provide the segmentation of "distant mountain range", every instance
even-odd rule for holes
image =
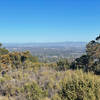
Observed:
[[[87,43],[85,42],[53,42],[49,43],[5,43],[3,44],[5,48],[6,46],[7,48],[10,47],[68,47],[66,48],[71,47],[80,47],[78,48],[82,47],[82,48],[86,46]]]

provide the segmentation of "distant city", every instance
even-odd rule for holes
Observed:
[[[5,48],[6,47],[9,51],[30,51],[33,56],[37,56],[41,62],[52,62],[56,61],[61,58],[66,58],[70,60],[74,60],[74,59],[79,57],[85,53],[85,48],[87,43],[85,42],[58,42],[54,43],[5,43],[3,44]]]

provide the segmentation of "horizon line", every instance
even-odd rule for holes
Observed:
[[[56,41],[52,42],[0,42],[0,43],[5,44],[24,44],[37,43],[62,43],[71,42],[75,43],[75,42],[88,43],[87,41],[59,41],[55,42]]]

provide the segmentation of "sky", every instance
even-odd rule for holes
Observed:
[[[95,38],[100,32],[100,0],[0,0],[0,42],[5,43],[20,43],[39,42],[56,42],[75,41],[85,41],[87,42]]]

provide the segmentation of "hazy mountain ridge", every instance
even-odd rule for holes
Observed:
[[[4,43],[4,46],[7,47],[54,47],[52,46],[59,47],[63,47],[61,46],[66,47],[66,46],[73,47],[85,47],[87,43],[85,42],[49,42],[51,43],[47,42],[49,43]]]

